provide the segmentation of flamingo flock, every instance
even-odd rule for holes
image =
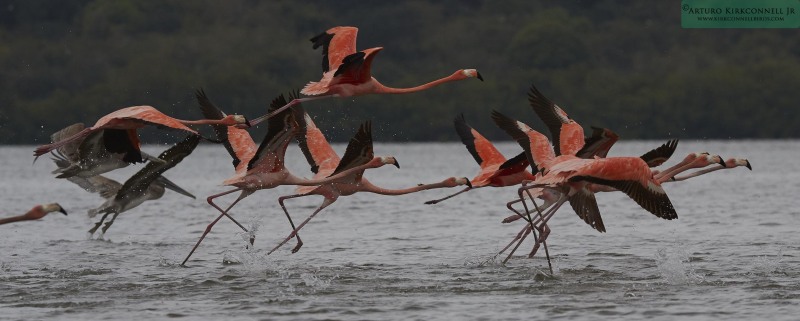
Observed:
[[[57,167],[53,174],[105,199],[103,204],[86,212],[91,217],[104,214],[89,231],[90,238],[102,227],[98,238],[102,239],[119,214],[130,211],[144,202],[162,197],[167,189],[195,199],[196,197],[162,175],[189,156],[201,140],[222,144],[233,160],[234,175],[220,183],[229,189],[207,197],[207,202],[219,215],[211,221],[181,264],[185,265],[217,223],[225,216],[250,235],[249,247],[255,244],[255,235],[228,213],[243,199],[259,191],[284,185],[297,186],[294,194],[276,198],[291,227],[286,237],[267,253],[272,253],[294,238],[297,242],[291,252],[298,252],[303,245],[299,231],[317,215],[341,197],[361,193],[396,196],[428,190],[464,186],[459,192],[424,203],[433,205],[470,191],[486,187],[518,187],[505,206],[513,214],[502,219],[502,223],[524,222],[522,228],[498,255],[511,249],[503,262],[507,262],[531,233],[535,242],[527,257],[533,257],[542,246],[550,264],[550,257],[546,242],[551,231],[548,224],[565,202],[591,228],[601,233],[607,231],[595,194],[601,192],[622,192],[646,211],[663,220],[678,219],[678,214],[662,184],[682,181],[723,169],[752,166],[747,159],[733,158],[723,161],[721,156],[702,152],[690,153],[681,161],[667,169],[657,170],[676,152],[678,140],[671,140],[639,156],[607,156],[619,137],[611,129],[592,127],[592,134],[586,137],[583,127],[533,85],[528,94],[529,106],[549,131],[549,137],[526,124],[496,111],[490,112],[491,120],[521,147],[519,154],[508,159],[487,139],[468,124],[463,113],[454,118],[455,131],[481,170],[472,178],[452,176],[437,182],[400,189],[388,189],[373,184],[364,176],[369,170],[388,165],[400,166],[395,156],[374,156],[371,121],[367,120],[357,129],[340,159],[302,104],[323,98],[348,97],[371,94],[403,94],[427,90],[445,83],[474,78],[482,81],[484,77],[475,69],[460,69],[448,76],[409,88],[394,88],[383,85],[371,75],[372,62],[383,47],[356,50],[357,28],[339,25],[311,38],[312,48],[322,50],[322,78],[308,83],[300,91],[278,96],[269,104],[266,114],[249,120],[241,115],[228,115],[213,103],[202,89],[195,94],[203,119],[190,121],[173,118],[150,106],[123,107],[102,117],[89,128],[78,122],[51,135],[51,143],[35,148],[35,159],[50,152]],[[188,136],[156,157],[141,152],[137,130],[147,125],[185,132]],[[322,203],[299,224],[295,224],[285,204],[287,200],[316,195],[322,197]],[[291,172],[285,166],[285,151],[293,141],[297,142],[314,176],[308,180]],[[25,214],[0,220],[0,224],[39,219],[52,212],[67,213],[58,203],[36,206]],[[100,175],[136,163],[147,164],[122,184]],[[267,133],[258,145],[246,129],[266,120]],[[203,137],[193,126],[211,125],[216,137]],[[226,206],[218,205],[219,197],[239,192],[238,196]]]

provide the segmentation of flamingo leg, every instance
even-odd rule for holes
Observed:
[[[529,234],[533,233],[535,234],[534,230],[528,225],[527,224],[521,232],[522,234],[517,243],[508,255],[503,261],[502,263],[505,264],[509,261],[517,249],[522,243]],[[534,237],[536,239],[537,239],[535,235]]]
[[[214,203],[213,204],[213,199],[209,196],[208,202],[210,205],[222,213],[231,220],[238,226],[246,233],[249,233],[249,230],[246,228],[229,214],[228,215],[228,210],[222,210],[219,206]],[[237,191],[237,189],[220,194],[216,194],[217,197],[221,196]],[[255,235],[251,235],[250,240],[249,238],[250,245],[254,245]]]
[[[456,196],[465,192],[466,192],[473,188],[471,187],[466,187],[460,191],[440,199],[433,200],[427,201],[424,204],[430,205],[438,203]]]
[[[293,231],[297,229],[296,228],[290,215],[284,203],[285,200],[293,198],[297,198],[312,195],[311,194],[304,194],[297,194],[286,196],[279,197],[278,201],[284,212],[291,226]],[[298,234],[297,236],[296,234],[297,244],[292,250],[292,253],[296,253],[302,247],[303,243]]]
[[[331,199],[326,197],[321,205],[304,221],[295,229],[279,244],[267,253],[267,256],[271,254],[275,251],[282,246],[292,238],[314,217],[323,209],[335,202],[336,198]]]
[[[254,192],[238,188],[233,190],[210,196],[207,198],[207,202],[218,209],[220,208],[213,203],[213,199],[241,190],[242,192],[238,198],[225,210],[214,220],[209,224],[195,245],[185,259],[180,265],[185,267],[185,264],[198,247],[203,240],[217,222],[236,204],[242,199]]]
[[[334,97],[338,97],[338,95],[325,95],[321,96],[316,96],[312,97],[298,98],[294,99],[285,105],[277,109],[272,112],[259,117],[254,119],[249,122],[249,126],[254,126],[268,119],[290,107],[301,103],[316,100]],[[236,126],[239,127],[239,125]]]

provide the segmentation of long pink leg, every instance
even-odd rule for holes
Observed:
[[[533,231],[530,226],[526,225],[520,233],[522,233],[522,235],[519,239],[514,247],[511,251],[502,262],[504,264],[511,259],[511,258],[517,249],[529,234]],[[513,239],[511,243],[515,242],[513,241]],[[536,236],[533,237],[536,239]]]
[[[282,246],[297,234],[299,230],[303,228],[311,219],[317,215],[320,211],[334,202],[335,202],[336,198],[331,199],[326,197],[321,205],[304,221],[295,229],[291,232],[289,236],[284,239],[281,243],[267,253],[268,255],[272,253]]]
[[[213,227],[222,217],[226,215],[229,210],[242,199],[251,194],[252,194],[252,191],[242,190],[241,188],[237,188],[229,191],[213,195],[207,198],[207,202],[217,209],[222,213],[214,220],[209,224],[204,232],[193,248],[182,263],[180,265],[185,267],[185,264],[198,247],[203,240]],[[217,206],[213,202],[214,199],[237,191],[243,191],[240,195],[233,203],[229,205],[227,209],[223,211]]]
[[[297,198],[312,195],[314,194],[305,194],[297,194],[286,196],[279,197],[278,201],[280,205],[285,213],[288,219],[293,231],[297,229],[296,228],[289,214],[287,209],[284,204],[285,200],[293,198]],[[297,245],[293,248],[292,253],[296,253],[302,247],[303,243],[298,234],[295,233],[297,241]]]
[[[279,108],[272,112],[259,117],[252,120],[249,123],[250,126],[254,126],[263,121],[270,118],[279,113],[292,106],[305,102],[322,99],[334,97],[338,97],[338,95],[326,95],[322,96],[316,96],[312,97],[298,98],[294,99],[285,105]]]
[[[219,206],[214,203],[213,204],[213,200],[210,196],[207,200],[209,204],[227,217],[243,230],[245,233],[249,233],[248,229],[227,213],[230,208],[230,206],[228,210],[222,210]],[[231,191],[216,195],[216,197],[222,196],[233,192],[239,190],[237,189]],[[250,245],[254,244],[255,237],[254,235],[250,237],[249,241]]]
[[[460,191],[453,194],[440,199],[433,200],[427,201],[424,204],[430,205],[439,203],[440,202],[451,198],[456,196],[460,194],[468,191],[474,188],[470,187],[466,187]]]

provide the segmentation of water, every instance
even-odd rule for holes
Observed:
[[[597,195],[608,233],[601,234],[589,228],[566,207],[553,218],[549,246],[555,272],[551,277],[544,258],[525,259],[532,244],[526,242],[505,266],[495,254],[517,233],[523,223],[500,224],[508,214],[504,206],[516,190],[489,188],[473,191],[432,207],[422,203],[458,190],[434,190],[395,198],[368,194],[341,198],[300,231],[306,245],[296,254],[289,253],[294,241],[268,257],[265,253],[291,231],[276,199],[293,191],[289,187],[257,192],[232,211],[246,226],[257,229],[256,247],[245,249],[247,236],[226,219],[219,223],[185,268],[178,266],[216,212],[204,202],[206,196],[226,190],[218,184],[232,173],[229,157],[220,146],[202,146],[166,176],[199,197],[195,201],[173,192],[121,215],[103,240],[87,240],[86,231],[93,225],[84,212],[102,203],[100,197],[84,192],[67,181],[49,177],[54,165],[45,158],[31,166],[32,147],[0,147],[2,216],[21,214],[36,203],[59,202],[71,212],[67,218],[57,213],[38,221],[0,226],[0,320],[129,320],[133,319],[234,320],[501,320],[538,319],[593,320],[601,318],[637,320],[710,319],[755,319],[788,320],[800,315],[800,275],[797,197],[800,193],[799,141],[682,141],[671,164],[690,151],[710,151],[728,157],[749,157],[755,170],[737,168],[666,186],[680,219],[667,222],[649,214],[618,192]],[[397,156],[403,168],[383,167],[366,174],[377,185],[396,188],[437,181],[449,176],[474,176],[478,167],[460,143],[440,144],[376,144],[376,154]],[[319,196],[286,201],[295,220],[302,220],[322,201]],[[612,149],[612,155],[639,155],[663,142],[622,142]],[[289,167],[297,174],[311,175],[300,153],[293,145],[288,156]],[[507,142],[498,146],[505,155],[515,155],[519,147]],[[142,166],[111,173],[113,178],[122,179]],[[147,146],[146,151],[156,153],[164,146]]]

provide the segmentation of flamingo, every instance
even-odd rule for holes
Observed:
[[[147,165],[132,176],[123,184],[100,175],[89,177],[72,176],[66,179],[87,191],[98,194],[107,200],[97,208],[88,210],[88,216],[93,218],[98,214],[103,214],[100,220],[88,231],[89,237],[93,235],[111,213],[113,218],[104,225],[98,239],[102,239],[119,214],[130,210],[140,205],[145,201],[159,199],[164,195],[165,189],[170,189],[188,197],[194,198],[196,197],[161,175],[179,163],[195,149],[199,142],[200,137],[196,135],[190,135],[182,141],[163,152],[159,156],[160,161],[150,161]],[[70,160],[56,154],[53,160],[59,168],[67,168],[73,165]]]
[[[462,142],[481,168],[480,172],[470,181],[470,185],[458,192],[440,199],[427,201],[425,204],[435,204],[453,197],[470,190],[488,186],[497,187],[511,186],[519,184],[526,180],[533,180],[534,177],[526,168],[529,164],[524,152],[508,160],[498,151],[494,145],[477,131],[466,123],[464,116],[461,114],[454,119],[454,124],[457,132]]]
[[[0,219],[0,225],[21,221],[33,220],[37,220],[42,218],[48,214],[54,212],[58,211],[67,216],[67,212],[57,203],[50,203],[52,204],[36,205],[30,210],[26,213],[22,215],[16,216]]]
[[[330,29],[310,39],[313,44],[313,50],[322,47],[323,58],[322,62],[323,76],[319,82],[309,82],[300,92],[311,97],[293,99],[287,104],[265,115],[252,120],[250,124],[255,125],[279,113],[293,105],[314,100],[331,97],[349,97],[370,94],[403,94],[421,91],[449,82],[473,78],[483,81],[482,75],[475,69],[459,69],[449,76],[421,85],[409,88],[394,88],[383,85],[371,75],[371,64],[377,53],[384,49],[380,46],[356,52],[356,39],[358,28],[345,26],[338,26]]]
[[[645,209],[659,217],[667,219],[677,218],[674,208],[659,183],[655,180],[647,162],[639,157],[621,157],[586,159],[578,158],[575,154],[583,148],[583,136],[581,127],[572,121],[562,124],[559,137],[562,155],[556,156],[547,138],[525,124],[494,111],[492,116],[496,124],[512,136],[524,148],[531,161],[532,166],[540,168],[540,175],[533,184],[520,188],[519,195],[522,200],[522,190],[536,189],[531,197],[542,195],[542,190],[546,188],[556,190],[560,196],[545,214],[539,213],[538,221],[540,234],[530,256],[534,255],[540,243],[544,241],[549,233],[546,223],[564,202],[577,195],[588,194],[594,200],[593,194],[586,187],[590,183],[610,186],[625,193]],[[598,230],[605,229],[594,201],[594,211],[579,211],[576,207],[576,213],[588,224]],[[525,228],[534,229],[534,223],[528,218],[530,226]],[[583,200],[583,205],[591,204]]]
[[[246,166],[246,170],[237,171],[236,175],[224,181],[223,185],[235,187],[232,190],[209,196],[206,201],[221,213],[221,214],[208,225],[198,241],[181,264],[184,265],[216,223],[224,216],[241,200],[259,190],[272,188],[282,185],[290,185],[313,186],[338,181],[357,171],[369,168],[375,168],[390,164],[400,167],[394,157],[375,157],[363,164],[323,179],[306,179],[295,176],[286,169],[284,165],[285,152],[292,135],[303,126],[300,122],[304,121],[302,106],[296,105],[290,109],[286,109],[276,117],[270,119],[266,136]],[[223,210],[212,201],[216,198],[240,191],[239,197]],[[268,113],[286,105],[286,98],[281,95],[272,101]],[[293,231],[294,225],[289,218]]]
[[[200,134],[186,125],[216,124],[232,126],[238,124],[243,124],[249,126],[245,117],[240,115],[232,115],[220,120],[212,120],[206,119],[193,121],[181,120],[173,118],[162,113],[151,106],[133,106],[117,110],[102,117],[96,122],[94,126],[81,130],[68,137],[64,137],[60,141],[49,144],[38,146],[34,152],[34,156],[38,157],[55,149],[88,136],[94,132],[108,129],[125,130],[133,146],[129,145],[125,145],[126,148],[135,148],[135,154],[139,153],[138,135],[137,130],[147,125],[154,125],[160,128],[168,128],[182,130],[192,134],[198,135]],[[135,160],[141,161],[141,156],[128,156]],[[125,151],[132,152],[130,149]]]
[[[741,166],[747,168],[752,171],[752,167],[748,159],[740,158],[730,158],[724,162],[725,163],[714,167],[694,172],[683,176],[677,177],[673,176],[669,178],[666,182],[671,182],[682,181],[705,174],[715,171],[723,169],[730,169]]]
[[[136,136],[130,136],[127,131],[116,129],[105,129],[92,132],[84,138],[77,139],[56,149],[50,153],[57,153],[59,158],[68,160],[67,166],[56,169],[52,174],[58,174],[57,178],[68,178],[74,176],[88,178],[120,168],[127,167],[130,163],[144,162],[145,159],[160,162],[160,159],[139,151],[139,142]],[[84,123],[75,123],[51,135],[51,142],[59,142],[85,129]]]
[[[305,112],[303,126],[297,136],[299,144],[314,174],[314,179],[320,179],[362,164],[368,161],[374,157],[372,144],[371,123],[365,122],[348,144],[344,156],[340,159],[309,115]],[[278,201],[285,213],[289,216],[284,200],[314,195],[319,195],[324,197],[323,203],[285,239],[267,254],[270,254],[282,246],[297,234],[299,230],[323,209],[332,204],[341,196],[348,196],[360,192],[366,192],[394,196],[408,194],[430,189],[470,185],[469,180],[465,177],[451,177],[437,183],[420,185],[403,189],[387,189],[376,186],[363,177],[364,169],[347,176],[347,180],[316,186],[301,186],[297,188],[296,194],[279,197]],[[292,253],[296,253],[304,243],[298,242],[297,246],[292,249]]]

